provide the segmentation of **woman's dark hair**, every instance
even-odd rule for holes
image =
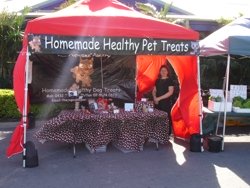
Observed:
[[[167,69],[168,73],[168,77],[172,76],[170,74],[170,70],[168,65],[166,64],[165,64],[161,66],[159,70],[158,78],[160,79],[161,78],[161,74],[160,73],[163,68]]]

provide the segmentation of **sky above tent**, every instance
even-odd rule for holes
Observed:
[[[196,16],[203,18],[214,19],[218,19],[222,17],[225,18],[234,18],[239,17],[239,14],[247,15],[249,11],[250,5],[250,1],[248,0],[208,0],[210,1],[204,0],[187,0],[189,1],[181,0],[158,0],[162,2],[173,3],[173,6],[177,7],[193,14]],[[20,0],[1,0],[0,7],[0,11],[4,9],[5,9],[11,12],[17,12],[21,10],[26,6],[33,7],[45,6],[45,4],[50,4],[62,2],[64,0],[22,0],[22,2],[20,5]]]
[[[0,11],[2,10],[6,10],[10,12],[18,12],[22,10],[23,8],[27,7],[31,7],[35,9],[38,7],[47,7],[49,8],[51,4],[52,7],[55,6],[57,7],[59,5],[63,2],[65,1],[63,0],[22,0],[20,4],[20,0],[0,0]]]
[[[206,18],[214,19],[218,19],[222,17],[225,18],[230,18],[239,17],[240,13],[245,15],[249,14],[250,2],[249,0],[197,0],[187,0],[189,1],[181,0],[162,0],[168,3],[173,3],[172,5],[187,11],[194,14],[194,15]]]

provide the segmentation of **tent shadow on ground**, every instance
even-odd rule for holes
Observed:
[[[176,164],[173,168],[173,170],[177,172],[176,173],[177,178],[175,179],[176,183],[176,187],[192,187],[196,188],[203,187],[220,187],[219,183],[218,183],[215,171],[213,166],[210,162],[208,156],[209,153],[205,151],[203,152],[191,152],[190,150],[189,141],[186,141],[181,139],[175,138],[173,142],[172,143],[171,152],[176,157],[172,160],[176,162]],[[179,158],[183,158],[185,161],[181,165],[177,162]],[[179,148],[180,146],[184,148],[180,150],[175,148]]]
[[[223,152],[217,153],[211,153],[211,157],[209,157],[210,162],[212,166],[213,166],[215,170],[215,174],[217,177],[219,182],[221,182],[221,187],[249,187],[250,185],[250,180],[249,167],[250,169],[249,159],[246,158],[248,157],[241,157],[244,156],[249,156],[250,147],[250,143],[240,142],[229,142],[231,143],[225,142],[225,148]],[[223,172],[223,177],[222,175]]]
[[[233,142],[225,141],[225,150],[221,152],[215,153],[208,151],[207,142],[204,143],[204,152],[189,152],[189,143],[183,140],[175,139],[173,143],[171,149],[174,151],[171,153],[176,153],[173,148],[173,144],[177,144],[186,148],[182,154],[186,160],[181,166],[175,165],[174,168],[181,168],[181,172],[187,176],[192,183],[184,182],[186,187],[192,186],[190,187],[248,187],[250,184],[250,175],[248,171],[250,167],[249,161],[248,157],[242,157],[249,155],[250,151],[250,143],[249,134],[246,133],[245,136],[249,136],[247,137],[248,142]],[[225,137],[230,140],[231,135],[238,140],[237,136],[233,133],[229,136]],[[182,178],[180,174],[180,182]]]
[[[154,143],[146,143],[142,152],[128,153],[123,153],[115,148],[111,145],[109,145],[106,153],[90,154],[83,144],[77,146],[77,157],[73,159],[73,153],[72,146],[67,144],[52,142],[40,143],[33,137],[34,133],[38,130],[40,125],[38,125],[33,129],[28,129],[28,139],[33,141],[38,149],[39,157],[39,166],[31,169],[26,169],[21,166],[22,162],[21,155],[17,155],[9,159],[6,158],[3,152],[0,155],[0,162],[1,166],[0,177],[0,186],[9,187],[21,186],[32,187],[47,187],[51,186],[56,187],[62,187],[69,186],[80,187],[85,184],[88,187],[133,187],[137,188],[146,187],[157,187],[161,188],[168,187],[222,187],[226,182],[235,183],[241,180],[246,183],[250,184],[249,163],[250,147],[250,143],[234,142],[225,142],[225,152],[211,153],[206,150],[203,152],[189,152],[189,142],[176,139],[165,145],[160,145],[158,152]],[[1,151],[4,151],[10,138],[10,133],[6,138],[0,141],[0,145]],[[181,158],[185,158],[185,162],[180,163]],[[224,171],[228,173],[223,176]],[[228,174],[231,179],[227,179]],[[40,184],[37,182],[44,182]],[[250,142],[249,136],[248,141]]]
[[[39,152],[39,167],[31,169],[25,169],[21,167],[21,156],[14,156],[9,160],[2,155],[0,159],[1,161],[5,160],[2,170],[2,181],[0,181],[0,185],[14,187],[16,182],[20,181],[19,186],[26,186],[33,185],[38,181],[44,181],[42,185],[36,185],[36,187],[52,186],[55,187],[74,185],[74,187],[79,187],[86,184],[86,187],[133,187],[137,188],[146,187],[157,187],[161,188],[168,187],[196,187],[212,185],[208,187],[218,187],[216,181],[211,183],[211,179],[215,179],[215,175],[212,168],[201,169],[197,170],[196,160],[190,160],[191,155],[197,158],[203,154],[191,153],[186,149],[183,155],[188,158],[184,165],[179,165],[176,161],[176,156],[173,150],[173,144],[169,143],[165,145],[161,145],[158,151],[153,143],[147,143],[142,152],[128,153],[126,154],[119,151],[110,145],[106,153],[90,154],[83,145],[77,145],[77,157],[73,159],[72,146],[65,144],[53,142],[42,144],[33,139]],[[200,176],[200,170],[205,171],[207,177],[209,177],[209,184],[205,181],[197,182],[190,180],[194,177],[190,174],[194,170],[193,176]],[[34,132],[33,130],[28,132],[28,137],[31,139]],[[10,180],[15,178],[15,182]],[[66,177],[70,177],[70,183],[68,178]]]

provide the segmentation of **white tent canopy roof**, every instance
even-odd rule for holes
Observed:
[[[250,17],[242,17],[237,19],[225,26],[214,32],[204,39],[200,41],[200,51],[201,55],[206,56],[210,56],[227,54],[238,55],[250,55]]]

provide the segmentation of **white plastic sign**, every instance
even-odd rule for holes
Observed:
[[[247,97],[247,85],[230,85],[230,99],[234,99],[232,98],[239,96],[243,98],[244,99],[248,98]]]

